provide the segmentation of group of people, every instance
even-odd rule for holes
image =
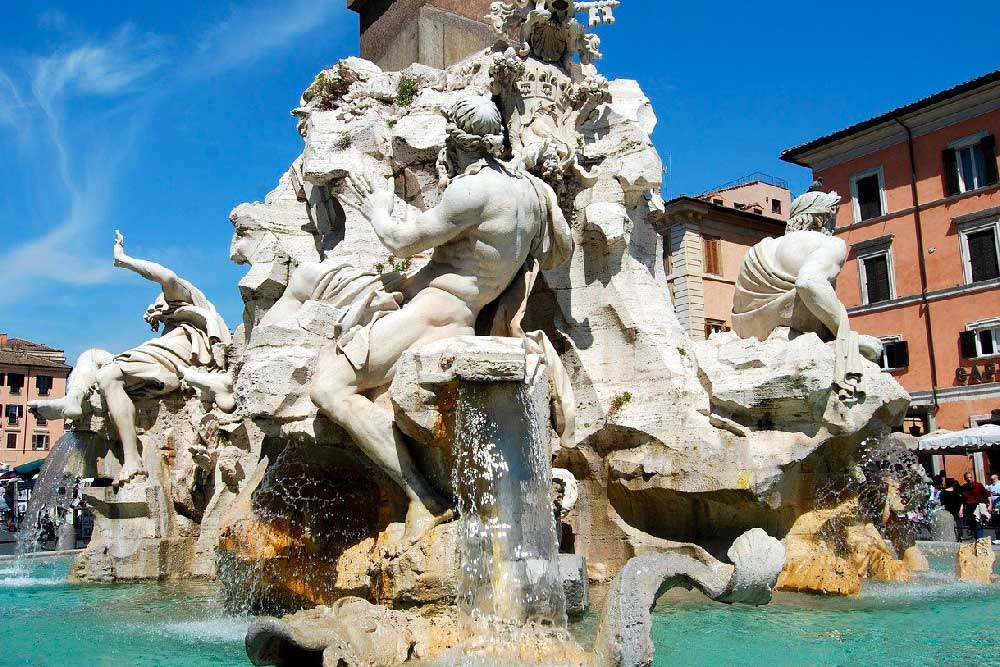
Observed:
[[[988,486],[976,481],[972,472],[966,472],[963,477],[964,483],[960,485],[957,480],[940,474],[934,477],[930,498],[932,506],[940,506],[955,518],[956,531],[960,539],[962,534],[962,526],[966,527],[975,539],[981,539],[987,527],[994,527],[994,538],[998,536],[1000,525],[1000,475],[992,473]],[[994,544],[1000,544],[1000,539],[994,539]]]

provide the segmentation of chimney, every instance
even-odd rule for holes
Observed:
[[[414,63],[444,69],[495,43],[497,36],[485,22],[492,0],[347,0],[347,7],[360,15],[360,27],[361,57],[371,61],[388,71],[399,71]]]
[[[8,334],[4,333],[0,333],[0,348],[5,347],[8,345]]]

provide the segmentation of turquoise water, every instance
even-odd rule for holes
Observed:
[[[1000,665],[1000,588],[955,583],[948,573],[930,573],[907,585],[869,585],[861,596],[849,600],[779,593],[771,605],[755,609],[712,604],[693,594],[671,593],[662,600],[654,617],[654,640],[657,646],[656,667],[740,665],[839,667],[974,665],[980,667]],[[31,562],[21,571],[11,563],[0,563],[0,667],[64,667],[69,665],[151,667],[248,666],[242,645],[249,619],[226,615],[216,588],[209,584],[183,583],[106,586],[83,586],[66,583],[70,560],[63,558]]]
[[[766,665],[770,667],[881,667],[1000,666],[1000,587],[957,583],[949,573],[930,573],[918,576],[909,584],[869,584],[860,596],[853,598],[824,598],[795,594],[777,594],[772,604],[760,608],[732,607],[711,604],[687,594],[662,598],[655,615],[653,636],[658,652],[653,666],[717,667],[721,665]]]
[[[245,667],[249,665],[242,644],[250,621],[225,615],[215,586],[198,583],[181,583],[102,586],[96,585],[71,585],[66,580],[71,560],[64,558],[29,561],[22,571],[9,562],[0,562],[0,662],[1,667],[67,667],[81,665],[92,667]]]

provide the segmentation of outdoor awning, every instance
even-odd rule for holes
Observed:
[[[947,450],[960,452],[981,451],[1000,446],[1000,425],[989,424],[960,431],[938,431],[919,438],[918,451],[943,451]]]
[[[23,476],[34,475],[40,471],[45,461],[45,457],[31,462],[14,467],[13,470],[18,475]]]

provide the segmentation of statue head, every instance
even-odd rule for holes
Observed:
[[[814,231],[832,235],[836,224],[836,217],[841,200],[840,196],[835,192],[826,193],[817,191],[810,191],[796,198],[791,207],[789,220],[786,226],[786,234],[801,231]]]
[[[502,116],[497,106],[491,99],[476,95],[469,95],[461,98],[445,113],[448,121],[446,146],[439,157],[438,169],[443,181],[447,181],[449,176],[469,163],[488,157],[498,158],[503,154],[505,137]]]
[[[155,332],[159,330],[162,317],[169,311],[169,307],[163,294],[161,293],[154,302],[148,306],[144,315],[144,320],[150,325],[151,329]]]

